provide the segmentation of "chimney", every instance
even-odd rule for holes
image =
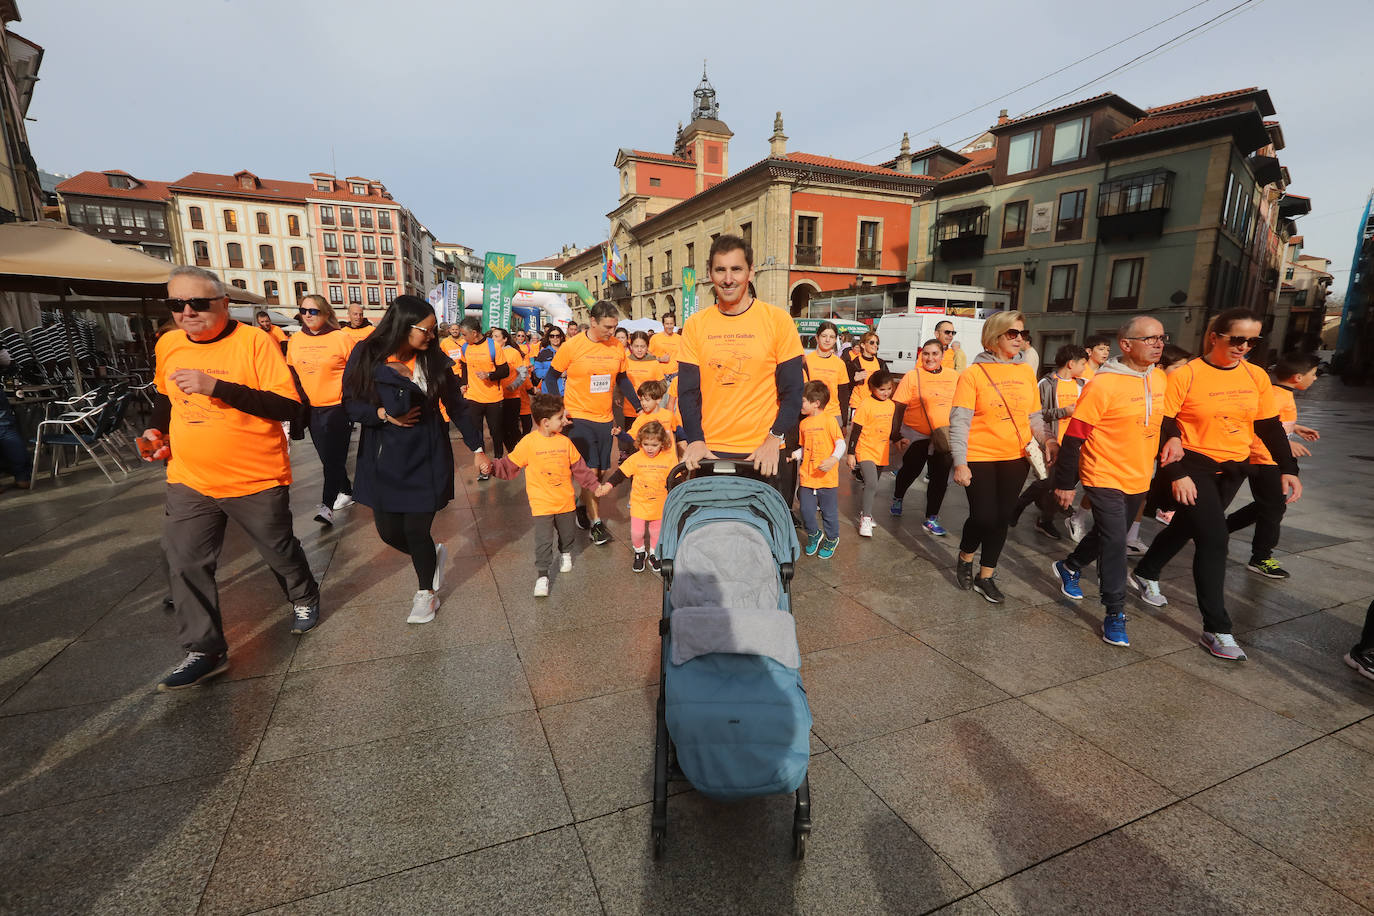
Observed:
[[[770,138],[770,158],[779,159],[786,156],[786,136],[783,132],[783,118],[779,110],[775,117],[773,134]]]
[[[1008,109],[1001,109],[998,116],[997,125],[1001,125],[1006,123],[1011,120],[1008,116]]]
[[[904,132],[900,148],[895,167],[896,171],[910,174],[912,171],[912,159],[909,141],[908,133]]]

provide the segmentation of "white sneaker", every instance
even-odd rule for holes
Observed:
[[[415,624],[422,624],[432,621],[441,602],[437,595],[433,591],[421,590],[416,592],[413,600],[412,608],[406,623]]]
[[[1068,519],[1067,526],[1069,534],[1073,541],[1078,542],[1084,538],[1088,530],[1088,519],[1080,518],[1076,513]]]
[[[346,508],[350,506],[354,503],[353,497],[349,494],[345,493],[339,493],[333,503],[332,508],[335,512]]]
[[[313,519],[323,524],[332,526],[333,522],[333,513],[330,507],[320,504],[317,508]]]
[[[874,520],[869,516],[861,516],[859,521],[858,532],[859,536],[866,537],[872,537],[874,528]]]
[[[1236,641],[1232,634],[1203,632],[1200,642],[1213,656],[1229,660],[1241,661],[1247,659],[1246,654]]]
[[[542,576],[536,579],[533,591],[534,597],[547,597],[550,592],[549,578],[546,576]]]
[[[1143,601],[1155,607],[1161,607],[1167,605],[1167,600],[1162,594],[1159,581],[1147,579],[1137,575],[1133,574],[1128,577],[1128,582],[1138,590]]]
[[[1148,546],[1138,538],[1128,540],[1126,547],[1128,554],[1135,555],[1142,555],[1147,552]]]
[[[559,572],[570,572],[573,568],[573,559],[571,553],[561,553]]]
[[[447,553],[446,546],[441,543],[436,545],[436,566],[434,576],[432,582],[432,589],[435,593],[440,590],[443,584],[447,558]]]

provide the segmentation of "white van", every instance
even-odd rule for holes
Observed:
[[[920,349],[925,342],[934,338],[937,323],[948,321],[952,323],[956,332],[955,340],[960,344],[968,360],[982,350],[981,336],[984,319],[947,315],[939,313],[887,314],[880,318],[875,329],[879,336],[879,357],[887,362],[891,371],[900,375],[915,368]]]

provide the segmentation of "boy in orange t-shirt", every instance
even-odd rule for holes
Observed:
[[[838,415],[829,410],[831,395],[829,383],[821,379],[812,379],[803,387],[802,418],[799,428],[800,447],[792,453],[792,459],[800,462],[798,479],[801,516],[807,535],[805,551],[808,556],[819,555],[823,560],[832,557],[838,545],[839,534],[838,499],[838,465],[846,450],[844,438],[838,422]],[[823,522],[817,526],[816,515],[819,510]]]
[[[878,369],[869,373],[867,380],[868,395],[859,401],[851,422],[847,460],[850,470],[860,470],[864,486],[858,532],[861,537],[871,537],[874,529],[873,506],[879,474],[889,463],[890,443],[901,439],[901,423],[904,413],[891,398],[896,386],[896,379],[887,369]]]
[[[636,440],[638,451],[624,460],[620,465],[596,491],[597,498],[603,498],[614,487],[628,478],[634,479],[630,502],[631,524],[631,539],[634,550],[633,572],[642,572],[646,567],[646,547],[648,566],[658,573],[661,568],[655,552],[659,537],[663,510],[667,494],[667,478],[677,463],[671,436],[660,422],[650,419],[639,428]]]
[[[571,441],[561,433],[569,422],[561,397],[544,394],[531,397],[531,412],[534,422],[534,431],[524,437],[508,455],[488,464],[482,472],[506,480],[516,477],[522,468],[526,469],[526,491],[535,524],[535,561],[537,578],[534,588],[534,597],[548,597],[555,538],[561,555],[560,572],[570,572],[573,564],[570,551],[575,534],[573,481],[583,488],[594,488],[597,484],[596,476],[587,466]]]

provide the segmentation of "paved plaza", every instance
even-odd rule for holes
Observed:
[[[533,599],[532,542],[522,483],[478,482],[460,445],[458,496],[435,524],[452,553],[441,610],[432,625],[405,624],[415,581],[407,559],[379,542],[365,507],[348,509],[325,531],[309,518],[319,494],[319,463],[308,443],[296,443],[295,526],[323,588],[323,622],[302,638],[288,634],[288,606],[248,542],[231,527],[219,574],[232,669],[205,688],[160,695],[153,686],[179,659],[159,555],[163,484],[151,467],[112,487],[89,465],[0,502],[0,910],[17,913],[639,913],[1366,913],[1374,908],[1374,686],[1342,664],[1374,591],[1374,396],[1323,378],[1299,409],[1324,438],[1303,465],[1307,495],[1289,511],[1279,557],[1294,579],[1273,583],[1243,569],[1249,540],[1234,539],[1226,592],[1248,663],[1216,661],[1198,646],[1188,550],[1167,571],[1163,610],[1130,600],[1130,650],[1102,644],[1095,580],[1080,604],[1059,597],[1049,566],[1065,550],[1033,532],[1033,511],[1011,535],[999,579],[1009,601],[998,607],[953,586],[956,540],[966,512],[963,493],[951,487],[942,541],[920,531],[921,484],[908,496],[905,520],[886,517],[892,477],[880,481],[878,533],[869,541],[854,535],[855,495],[843,480],[841,546],[833,561],[800,560],[794,600],[814,727],[811,773],[815,826],[805,863],[790,859],[791,798],[718,805],[675,783],[665,860],[651,860],[649,799],[661,586],[656,575],[631,573],[624,486],[608,519],[617,540],[604,549],[579,543],[574,571],[556,577],[551,599]]]

